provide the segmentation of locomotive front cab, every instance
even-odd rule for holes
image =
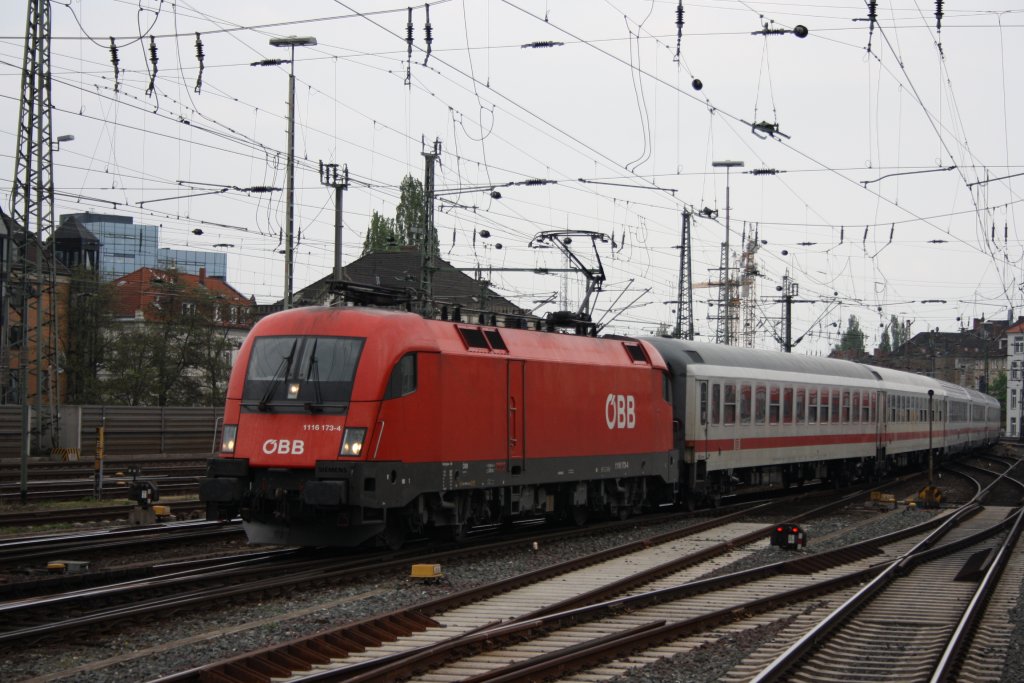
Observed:
[[[228,399],[220,458],[210,461],[207,478],[201,482],[201,497],[207,504],[209,517],[224,518],[240,513],[247,522],[276,522],[303,517],[311,506],[344,506],[348,495],[342,481],[327,481],[306,485],[320,460],[348,460],[360,458],[375,416],[374,405],[353,404],[352,397],[355,377],[366,339],[348,336],[300,335],[255,336],[248,354],[241,389]]]

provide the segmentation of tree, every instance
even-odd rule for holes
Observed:
[[[62,369],[65,373],[67,392],[66,401],[75,404],[94,404],[102,402],[102,386],[98,376],[98,371],[104,359],[104,330],[110,323],[113,298],[113,290],[111,284],[98,282],[96,273],[79,267],[72,272],[67,309],[67,329],[72,332],[61,340],[64,350]]]
[[[364,242],[362,255],[377,252],[393,251],[399,246],[406,243],[404,236],[396,227],[395,220],[383,216],[374,209]]]
[[[905,320],[901,323],[896,315],[892,315],[890,321],[890,326],[892,338],[892,344],[893,350],[899,349],[903,345],[907,343],[910,339],[911,333],[911,326],[912,322],[909,320]]]
[[[431,228],[431,234],[426,235],[428,222],[426,214],[424,184],[410,175],[406,175],[403,179],[400,186],[400,201],[396,210],[395,223],[398,232],[405,237],[405,243],[423,248],[422,243],[425,237],[427,247],[436,256],[440,255],[438,238],[436,228]]]
[[[849,318],[846,329],[841,336],[839,344],[834,348],[834,352],[846,356],[861,356],[865,354],[865,333],[860,329],[859,321],[856,316],[852,315]]]
[[[879,345],[879,350],[885,353],[890,353],[896,351],[909,340],[911,321],[905,321],[901,323],[896,315],[892,315],[888,324],[882,332]]]
[[[889,328],[887,325],[883,330],[880,341],[879,346],[879,350],[884,353],[890,353],[892,349],[889,332]]]
[[[100,395],[104,402],[132,405],[222,405],[231,365],[231,350],[235,347],[222,320],[225,312],[220,298],[204,288],[188,287],[180,284],[172,272],[168,277],[157,278],[149,285],[156,292],[142,318],[123,321],[107,333]]]

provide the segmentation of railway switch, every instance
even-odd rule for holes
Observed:
[[[800,526],[793,524],[778,524],[772,532],[770,540],[771,545],[791,550],[801,548],[806,545],[806,533]]]

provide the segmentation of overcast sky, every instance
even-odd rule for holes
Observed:
[[[250,66],[259,59],[288,57],[287,50],[268,45],[272,36],[314,36],[319,45],[296,49],[296,290],[330,273],[333,262],[333,192],[320,184],[318,161],[347,164],[352,182],[344,201],[344,262],[358,258],[372,211],[393,216],[403,176],[424,177],[423,152],[440,140],[438,228],[443,258],[462,269],[565,267],[558,251],[529,247],[536,233],[563,229],[597,231],[610,238],[597,249],[608,277],[593,316],[613,332],[641,335],[675,323],[681,211],[710,209],[718,218],[694,217],[692,231],[695,326],[700,339],[714,340],[720,261],[725,234],[727,172],[713,161],[743,161],[729,173],[731,262],[738,266],[746,239],[758,238],[747,299],[756,314],[755,346],[778,349],[779,287],[787,273],[800,287],[792,325],[800,353],[826,353],[854,314],[874,347],[891,314],[913,321],[913,331],[954,331],[974,318],[1024,314],[1021,229],[1017,222],[1024,178],[1024,10],[1015,1],[943,2],[940,25],[934,2],[881,2],[873,25],[866,5],[855,2],[685,2],[681,38],[674,2],[441,1],[428,6],[433,39],[427,56],[425,6],[414,6],[412,60],[406,40],[408,6],[383,2],[185,2],[74,0],[52,4],[53,134],[76,136],[55,153],[56,212],[110,212],[162,227],[160,246],[227,251],[229,283],[266,304],[283,295],[284,192],[257,194],[226,188],[285,185],[288,66]],[[0,51],[0,202],[10,212],[26,3],[8,0]],[[488,276],[503,295],[540,313],[581,304],[582,277],[492,271]],[[579,257],[594,264],[591,246],[576,239]],[[111,35],[117,47],[118,74],[112,62]],[[802,40],[791,31],[799,25],[810,31]]]

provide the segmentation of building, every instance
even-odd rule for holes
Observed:
[[[194,275],[169,269],[142,268],[114,280],[114,319],[118,321],[159,322],[162,318],[162,313],[170,307],[178,308],[183,313],[194,311],[199,300],[208,296],[213,298],[209,321],[215,326],[222,328],[241,343],[251,326],[252,314],[255,304],[253,298],[247,298],[220,277],[208,276],[204,268]]]
[[[98,241],[98,270],[103,281],[110,281],[143,268],[173,269],[181,273],[197,275],[202,268],[209,277],[226,278],[226,254],[219,252],[184,250],[159,247],[159,226],[134,223],[131,217],[86,212],[61,215],[59,231],[75,230],[81,235],[83,230]]]
[[[394,251],[372,252],[361,257],[342,268],[342,279],[336,283],[331,274],[296,292],[293,297],[294,306],[325,305],[342,301],[350,304],[412,309],[417,300],[423,261],[420,251],[416,246],[405,246]],[[438,258],[432,274],[431,299],[438,315],[454,315],[458,309],[461,320],[488,320],[492,317],[503,319],[508,316],[524,317],[530,314],[490,288],[488,281],[471,276]],[[260,313],[269,313],[282,308],[280,302],[261,309]]]
[[[1007,364],[1009,371],[1007,378],[1007,397],[1006,401],[1007,411],[1005,427],[1005,436],[1020,438],[1024,424],[1024,320],[1018,319],[1017,323],[1009,327],[1006,332],[1006,344]]]

